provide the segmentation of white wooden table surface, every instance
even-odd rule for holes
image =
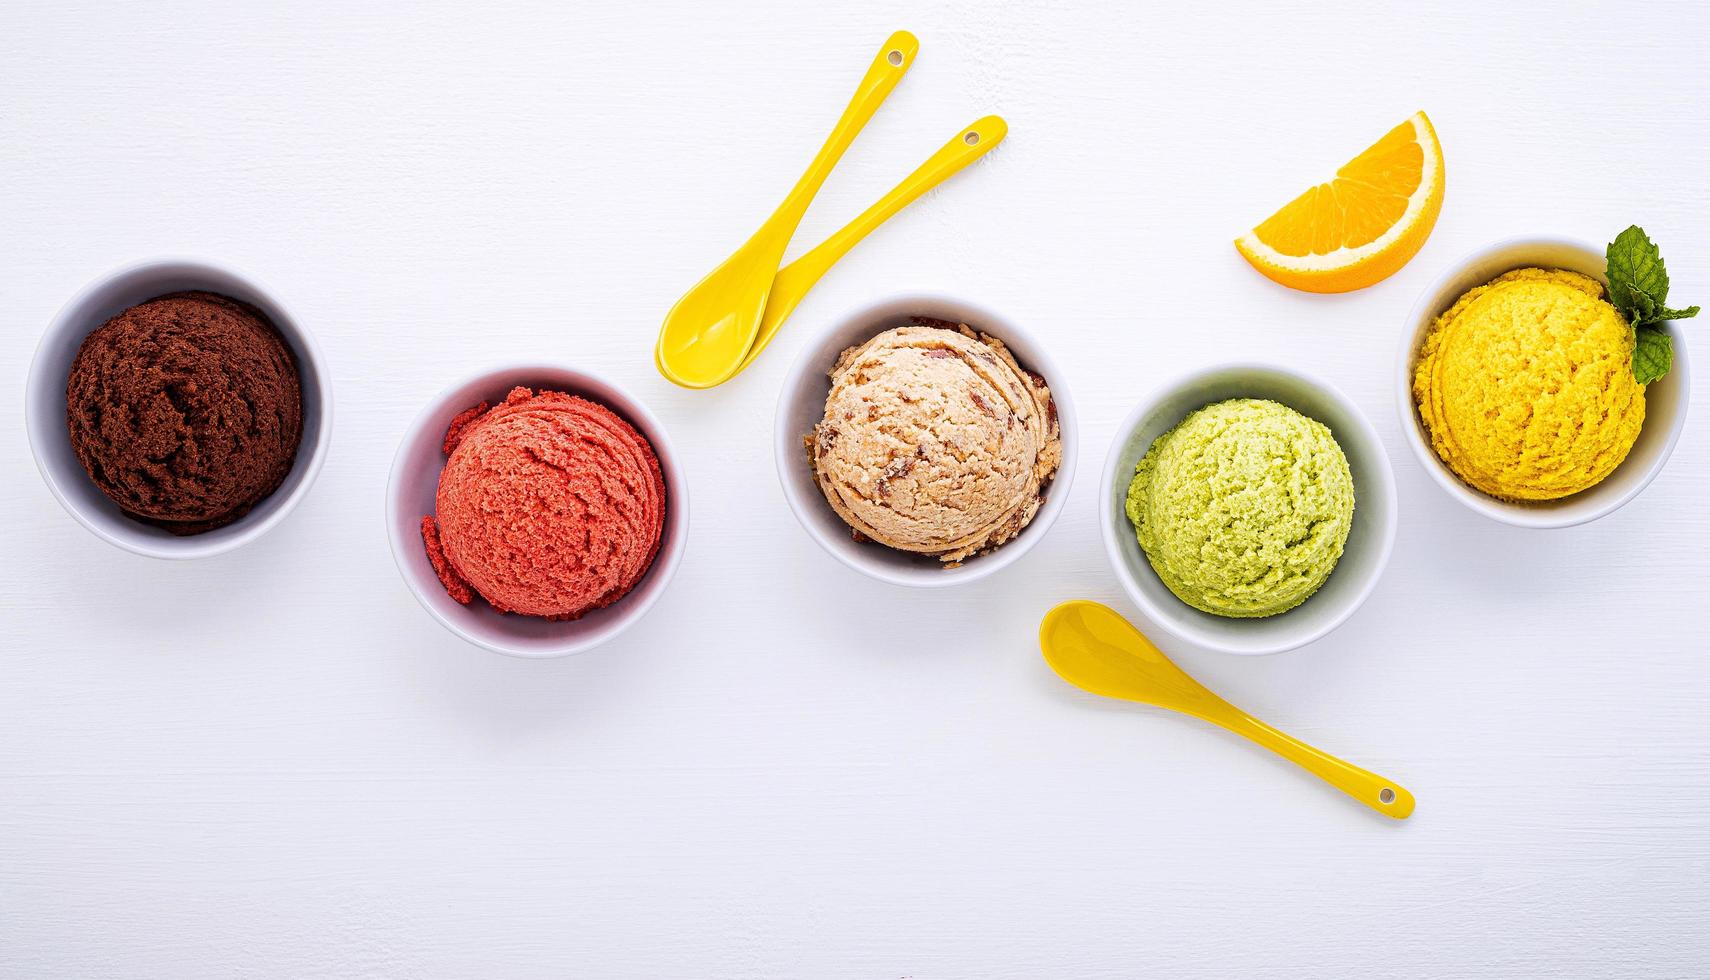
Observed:
[[[214,256],[269,282],[328,350],[339,405],[332,455],[312,495],[279,530],[242,552],[194,564],[152,562],[107,547],[63,514],[34,471],[14,395],[0,448],[0,977],[1278,977],[1701,977],[1710,971],[1710,423],[1692,419],[1665,474],[1624,511],[1591,526],[1539,534],[1471,515],[1430,484],[1404,445],[1390,390],[1397,335],[1416,295],[1448,262],[1500,236],[1553,231],[1601,241],[1637,221],[1663,245],[1679,301],[1710,304],[1710,15],[1702,4],[1040,4],[1032,2],[365,4],[11,2],[0,8],[0,368],[18,393],[39,331],[77,288],[123,262],[164,252]],[[1155,383],[1233,352],[1320,371],[1356,399],[1384,435],[1404,515],[1391,567],[1368,606],[1329,640],[1276,658],[1236,659],[1158,639],[1188,669],[1253,713],[1408,785],[1420,807],[1405,825],[1385,821],[1250,745],[1185,719],[1085,697],[1051,676],[1034,647],[1039,616],[1063,598],[1095,597],[1133,614],[1105,563],[1093,518],[1098,468],[1117,421]],[[641,394],[670,427],[693,481],[693,537],[675,585],[645,621],[610,647],[565,661],[524,663],[465,646],[418,609],[393,567],[379,517],[396,439],[427,397],[481,363],[533,358],[591,366]],[[773,470],[770,427],[780,377],[807,337],[849,306],[911,287],[953,292],[1006,311],[1048,338],[1082,410],[1084,447],[1065,516],[1026,560],[976,588],[912,593],[865,580],[820,553],[787,512]],[[998,111],[1013,128],[1005,146],[884,228],[822,283],[753,372],[710,394],[678,391],[654,374],[649,348],[669,303],[759,223],[804,166],[881,39],[898,26],[920,35],[922,58],[832,177],[798,237],[797,253],[843,223],[971,118]],[[1376,288],[1337,298],[1290,293],[1255,275],[1229,245],[1234,236],[1420,107],[1446,145],[1449,196],[1435,234],[1412,264]],[[1710,320],[1684,325],[1706,366]]]

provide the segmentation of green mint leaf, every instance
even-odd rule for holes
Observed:
[[[1672,346],[1670,337],[1662,328],[1652,325],[1637,327],[1632,365],[1635,380],[1642,385],[1647,385],[1665,376],[1672,366]]]
[[[1655,319],[1657,311],[1664,308],[1669,286],[1666,269],[1657,247],[1638,225],[1632,225],[1620,233],[1606,248],[1606,271],[1611,301],[1622,314],[1636,326]]]
[[[1620,233],[1606,248],[1606,264],[1610,301],[1635,329],[1635,343],[1632,361],[1633,377],[1644,386],[1665,376],[1672,367],[1672,344],[1670,335],[1657,325],[1664,321],[1691,318],[1700,313],[1699,306],[1677,309],[1666,306],[1669,278],[1660,251],[1641,228],[1634,224]]]

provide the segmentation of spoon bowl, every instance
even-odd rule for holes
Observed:
[[[665,377],[680,386],[693,388],[710,387],[728,378],[744,362],[755,336],[792,228],[779,236],[769,224],[680,298],[666,316],[656,349],[656,364]]]

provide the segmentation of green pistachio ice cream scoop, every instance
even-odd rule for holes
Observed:
[[[1200,408],[1155,441],[1140,462],[1127,494],[1125,509],[1150,564],[1167,587],[1183,601],[1202,611],[1227,617],[1254,618],[1280,614],[1304,602],[1327,580],[1343,552],[1355,506],[1352,478],[1347,460],[1328,427],[1274,401],[1234,398]]]

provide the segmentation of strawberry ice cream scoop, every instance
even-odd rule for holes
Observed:
[[[666,490],[657,456],[645,437],[608,409],[578,396],[517,387],[496,408],[483,403],[459,415],[448,429],[444,446],[448,459],[438,482],[436,513],[421,520],[427,554],[448,594],[468,605],[477,594],[497,610],[562,621],[611,604],[627,594],[649,570],[662,539]]]

